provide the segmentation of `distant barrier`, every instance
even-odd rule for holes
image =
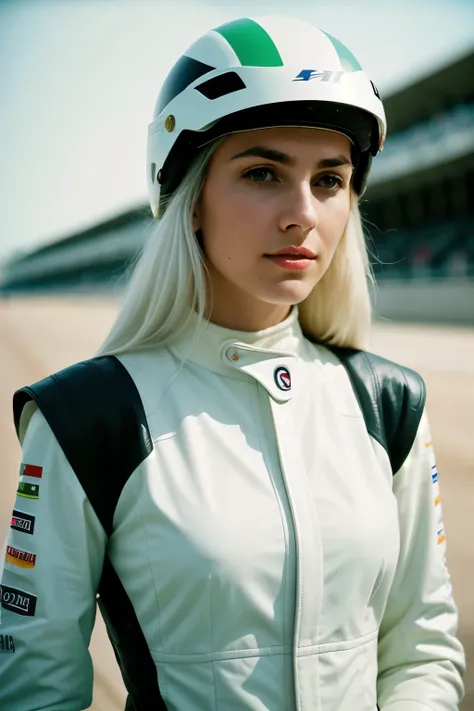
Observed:
[[[391,320],[398,322],[413,322],[468,326],[474,326],[474,280],[461,278],[453,279],[391,279],[379,280],[373,299],[376,318]],[[0,288],[0,299],[55,295],[75,295],[79,298],[120,298],[127,280],[123,278],[119,280],[85,280],[79,283],[69,284],[59,280],[48,285],[26,284],[11,288]]]
[[[434,280],[386,280],[378,283],[374,299],[376,317],[395,321],[433,323],[440,324],[474,326],[474,280],[460,278],[456,279]]]

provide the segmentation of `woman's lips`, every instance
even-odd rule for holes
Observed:
[[[297,270],[301,271],[307,269],[310,265],[316,261],[316,257],[309,258],[301,255],[287,254],[280,254],[276,255],[266,255],[268,259],[283,268],[291,270]]]

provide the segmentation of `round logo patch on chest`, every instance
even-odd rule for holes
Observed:
[[[274,379],[277,386],[280,390],[285,391],[289,391],[291,388],[291,376],[289,371],[286,367],[280,366],[275,369],[274,374]]]

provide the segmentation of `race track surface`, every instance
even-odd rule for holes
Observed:
[[[466,698],[461,711],[474,711],[474,553],[473,542],[474,496],[474,436],[472,432],[474,405],[474,329],[455,329],[382,323],[375,326],[372,351],[418,370],[425,378],[428,389],[428,408],[438,466],[448,547],[448,560],[460,616],[460,635],[467,652]],[[1,474],[0,541],[6,535],[15,496],[21,452],[15,436],[12,417],[11,398],[15,389],[33,382],[69,364],[92,356],[113,321],[117,307],[112,300],[73,297],[55,298],[5,299],[0,302],[0,427]],[[95,679],[93,711],[124,711],[124,687],[99,614],[91,645],[95,668]]]

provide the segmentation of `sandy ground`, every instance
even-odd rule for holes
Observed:
[[[375,328],[372,350],[418,370],[425,378],[428,388],[428,406],[440,474],[445,524],[448,540],[448,556],[454,590],[460,613],[460,635],[467,652],[466,698],[461,711],[474,711],[474,602],[472,578],[474,573],[473,525],[474,477],[474,438],[472,434],[474,403],[474,329],[456,329],[398,325],[385,323]],[[6,535],[14,499],[21,452],[15,436],[12,419],[11,400],[13,391],[71,363],[91,356],[100,343],[113,319],[115,308],[113,301],[70,297],[5,300],[0,303],[0,423],[1,479],[0,540]],[[98,619],[91,646],[95,666],[94,711],[122,711],[124,695],[123,685],[102,622]]]

